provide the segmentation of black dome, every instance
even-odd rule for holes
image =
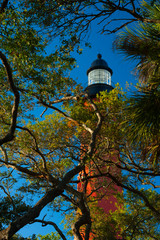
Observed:
[[[97,57],[97,59],[92,62],[91,67],[87,70],[87,74],[88,76],[89,72],[95,69],[104,69],[108,70],[111,74],[111,76],[113,72],[112,69],[109,68],[108,65],[105,60],[102,59],[102,55],[100,54],[98,54]]]

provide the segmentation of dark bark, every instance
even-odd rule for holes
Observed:
[[[14,139],[14,135],[16,127],[17,118],[18,114],[18,110],[20,98],[20,95],[14,83],[12,75],[12,70],[9,64],[5,55],[0,51],[0,59],[1,59],[6,71],[8,81],[10,88],[14,95],[14,103],[12,109],[12,114],[11,119],[10,128],[8,132],[4,137],[0,139],[0,146],[5,143],[13,140]]]
[[[72,225],[72,229],[74,237],[75,240],[81,240],[86,239],[84,240],[89,240],[89,238],[91,227],[91,219],[90,212],[84,197],[83,193],[81,193],[80,202],[79,200],[78,206],[80,209],[82,214],[76,222]],[[82,225],[86,225],[85,235],[84,238],[82,236],[80,232],[80,227],[84,226]]]
[[[3,1],[0,8],[0,13],[3,13],[5,10],[7,6],[8,2],[8,0],[3,0]]]

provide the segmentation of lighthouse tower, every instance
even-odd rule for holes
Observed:
[[[87,70],[88,80],[88,85],[86,89],[85,89],[89,96],[89,97],[94,98],[97,96],[95,95],[99,93],[99,92],[107,90],[108,92],[112,90],[113,88],[111,85],[111,77],[113,73],[112,69],[110,68],[109,67],[105,60],[102,59],[102,55],[100,54],[98,54],[96,60],[92,62],[91,67]]]
[[[88,85],[85,90],[89,97],[96,100],[96,96],[101,92],[107,90],[109,93],[112,89],[113,91],[113,86],[111,84],[111,77],[113,73],[112,69],[109,67],[106,61],[102,59],[102,55],[98,53],[97,58],[97,59],[93,61],[90,67],[87,71],[88,79]],[[104,180],[107,186],[108,186],[106,190],[103,189],[103,187],[97,188],[99,190],[95,191],[95,186],[96,182],[92,181],[92,180],[88,182],[87,187],[87,194],[91,196],[96,199],[98,195],[105,195],[104,197],[98,200],[97,206],[101,208],[104,212],[104,216],[109,216],[110,213],[116,211],[119,204],[116,194],[122,194],[122,189],[118,186],[112,181],[108,177],[104,176],[105,177],[100,177],[97,181],[101,184]],[[118,162],[117,152],[113,149],[112,153],[114,154],[110,155],[107,153],[103,155],[104,160],[110,159],[113,162]],[[120,171],[117,167],[113,166],[112,166],[109,171],[115,176],[121,176],[121,172]],[[92,168],[92,163],[90,163],[90,165],[86,166],[85,170],[87,174],[92,175],[94,170]],[[84,185],[80,182],[78,185],[78,189],[79,191],[83,191]],[[102,166],[102,170],[106,170],[104,169],[109,166]],[[121,239],[121,238],[118,233],[116,233],[118,238],[116,239]],[[93,235],[91,235],[90,240],[94,239],[93,238]],[[111,226],[110,227],[114,229],[114,228],[115,227]],[[83,172],[82,175],[83,177]]]

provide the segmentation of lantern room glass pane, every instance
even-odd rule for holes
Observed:
[[[110,85],[111,85],[111,73],[108,71],[104,69],[94,69],[96,70],[91,70],[93,71],[89,72],[88,77],[88,85],[90,85],[98,83],[104,83]]]

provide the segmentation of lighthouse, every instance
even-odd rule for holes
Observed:
[[[122,195],[122,188],[116,185],[111,179],[106,176],[104,176],[92,181],[92,179],[88,181],[86,191],[86,195],[91,197],[96,200],[96,207],[100,208],[103,216],[102,215],[104,223],[106,218],[112,213],[110,212],[115,212],[118,208],[120,206],[118,198],[117,199],[118,194]],[[92,62],[91,65],[87,71],[88,81],[88,85],[85,90],[89,97],[96,101],[97,94],[101,94],[99,93],[105,91],[109,92],[113,90],[111,78],[113,73],[112,69],[108,66],[107,62],[103,59],[101,54],[97,54],[97,59]],[[112,176],[118,176],[120,179],[121,171],[113,164],[118,162],[118,154],[116,150],[112,148],[112,154],[106,153],[108,152],[103,152],[103,156],[101,156],[104,162],[100,167],[102,171],[108,171],[114,175]],[[92,176],[97,174],[96,169],[92,161],[85,166],[85,172],[88,176]],[[84,192],[84,183],[80,181],[78,185],[78,190]],[[96,233],[91,234],[89,239],[91,240],[96,238]],[[116,233],[117,239],[123,239],[119,235],[119,229]],[[107,161],[113,162],[112,166],[106,164]],[[79,175],[79,179],[83,178],[83,172]],[[114,230],[114,226],[110,225],[108,227]],[[106,187],[103,189],[103,183],[104,182]],[[88,107],[86,103],[84,107]],[[83,227],[82,230],[83,233]]]
[[[109,67],[106,61],[102,59],[102,55],[98,53],[97,58],[97,59],[93,61],[90,67],[87,71],[88,81],[88,85],[86,89],[85,90],[88,94],[89,97],[93,98],[97,97],[95,96],[102,91],[106,91],[107,90],[108,92],[112,90],[113,88],[111,84],[111,77],[113,73],[112,69],[110,68]]]

